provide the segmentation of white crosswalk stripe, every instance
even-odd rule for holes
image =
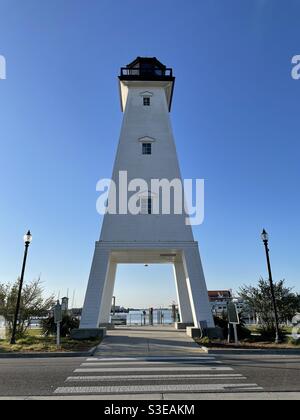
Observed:
[[[98,367],[103,366],[103,363],[101,362],[91,362],[89,363],[84,363],[80,366],[85,367],[90,367],[90,366],[94,367]],[[143,361],[138,361],[136,362],[127,362],[127,365],[130,366],[144,365],[146,363]],[[147,365],[150,366],[152,365],[155,366],[165,365],[166,362],[147,362]],[[124,364],[121,362],[109,362],[110,366],[121,366]],[[210,364],[221,364],[221,362],[217,361],[209,361]],[[200,364],[207,364],[207,362],[201,361],[197,362]],[[191,361],[189,362],[184,362],[187,364],[193,364],[193,362]]]
[[[168,357],[150,356],[152,357],[136,358],[99,358],[95,357],[87,359],[87,362],[136,362],[134,363],[141,361],[147,362],[156,361],[160,361],[164,362],[169,361],[180,361],[182,362],[191,361],[193,362],[202,360],[203,361],[215,360],[215,357],[208,356],[194,357],[193,356],[187,357]]]
[[[226,392],[259,391],[264,389],[256,384],[247,382],[247,378],[241,374],[235,373],[233,368],[224,365],[214,357],[206,356],[199,357],[178,357],[114,358],[101,358],[95,357],[89,358],[74,371],[74,375],[67,378],[65,382],[75,386],[61,386],[55,390],[55,395],[85,395],[90,394],[101,395],[165,393],[202,392]]]
[[[218,367],[196,366],[191,367],[138,367],[114,368],[110,367],[102,368],[91,368],[87,367],[83,369],[76,369],[74,373],[81,373],[88,372],[86,373],[115,372],[149,372],[154,371],[152,372],[173,371],[191,371],[189,372],[198,371],[232,371],[233,369],[229,367]]]
[[[187,379],[191,380],[198,379],[216,380],[215,379],[221,380],[225,379],[236,380],[246,380],[247,378],[242,375],[238,374],[205,374],[183,375],[185,374],[178,375],[174,374],[172,375],[141,375],[105,376],[75,376],[67,378],[66,382],[100,382],[113,381],[117,380],[120,381],[141,380],[152,380],[159,381],[168,379],[170,380]]]
[[[237,384],[195,384],[197,385],[189,384],[181,384],[179,385],[150,385],[142,386],[144,385],[128,386],[106,386],[84,387],[65,387],[59,388],[54,392],[57,394],[87,394],[85,393],[94,394],[109,394],[132,393],[144,393],[157,392],[161,393],[166,392],[199,392],[235,390],[241,391],[242,390],[263,390],[255,384],[235,385]]]

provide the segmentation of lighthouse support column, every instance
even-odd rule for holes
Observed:
[[[115,280],[117,267],[116,263],[110,261],[109,266],[108,273],[103,291],[101,303],[100,308],[100,312],[99,323],[100,327],[105,327],[109,325],[113,293],[115,284]]]
[[[194,327],[200,328],[200,326],[205,324],[208,329],[213,329],[215,326],[211,309],[209,302],[208,293],[198,247],[197,242],[192,246],[186,247],[183,251],[182,257],[187,281],[187,285],[193,317]]]
[[[86,296],[80,325],[80,329],[95,329],[99,328],[99,317],[104,290],[108,280],[109,274],[112,274],[110,256],[110,250],[101,246],[101,244],[97,241],[94,255]]]
[[[189,326],[194,325],[193,318],[193,314],[191,308],[189,293],[187,286],[187,279],[184,267],[183,262],[176,262],[174,265],[174,272],[178,303],[180,316],[180,322],[176,322],[174,326],[178,329],[183,329]]]

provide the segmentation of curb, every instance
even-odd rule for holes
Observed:
[[[33,353],[1,353],[0,355],[0,359],[20,359],[49,358],[62,358],[89,357],[93,356],[98,346],[99,345],[97,345],[90,350],[85,352],[65,352]]]
[[[137,407],[137,401],[141,400],[162,401],[166,404],[170,401],[178,400],[178,395],[181,401],[200,401],[215,400],[220,401],[229,400],[234,401],[238,400],[247,401],[266,400],[271,401],[292,400],[299,401],[300,397],[300,392],[294,391],[278,391],[274,392],[268,391],[260,391],[258,392],[249,392],[229,393],[231,392],[216,393],[210,392],[187,394],[189,393],[177,394],[172,393],[154,394],[110,394],[102,395],[98,394],[58,396],[59,395],[31,396],[10,396],[0,397],[0,401],[9,401],[20,400],[24,401],[43,400],[41,401],[48,400],[54,401],[59,400],[65,401],[82,400],[121,401],[135,401]]]
[[[223,355],[295,355],[300,356],[300,347],[299,350],[295,349],[269,349],[271,350],[265,349],[231,349],[233,348],[227,349],[222,349],[214,348],[216,349],[210,348],[202,347],[203,351],[204,351],[208,354]]]

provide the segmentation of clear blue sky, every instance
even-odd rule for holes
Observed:
[[[245,283],[256,283],[259,277],[266,274],[264,252],[259,234],[264,226],[270,233],[274,279],[286,278],[288,284],[299,290],[300,258],[300,200],[299,195],[300,159],[299,124],[300,82],[291,78],[291,57],[300,53],[300,3],[296,0],[184,0],[154,0],[150,2],[138,0],[0,0],[0,53],[7,59],[7,81],[0,80],[0,232],[0,282],[14,281],[19,274],[23,250],[22,234],[31,227],[34,237],[30,252],[26,281],[41,274],[47,291],[65,294],[76,289],[76,304],[82,304],[95,243],[100,234],[101,220],[96,211],[96,182],[102,177],[110,177],[122,119],[116,79],[120,68],[139,55],[156,56],[167,65],[173,67],[177,78],[172,119],[183,176],[187,178],[204,178],[206,182],[206,217],[203,225],[195,229],[195,237],[199,242],[209,289],[236,288]],[[171,267],[126,267],[119,269],[116,291],[120,303],[131,306],[170,304],[175,296]]]

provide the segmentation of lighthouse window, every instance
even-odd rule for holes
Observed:
[[[144,97],[143,100],[143,105],[146,106],[150,106],[151,104],[151,102],[150,97]]]
[[[150,143],[143,143],[142,146],[142,154],[145,155],[151,155],[152,153],[152,144]]]

